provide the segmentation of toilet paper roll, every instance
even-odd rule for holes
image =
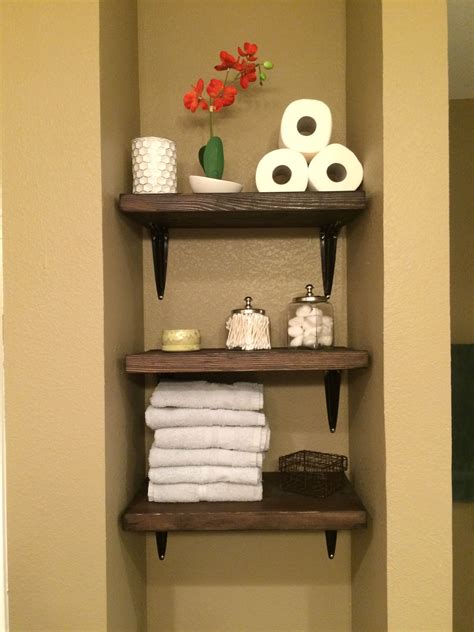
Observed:
[[[280,148],[288,148],[303,154],[308,162],[312,159],[314,155],[330,143],[332,128],[332,117],[330,109],[324,102],[312,99],[299,99],[289,104],[285,110],[281,119],[279,145]]]
[[[256,173],[256,184],[258,192],[298,192],[306,190],[308,183],[308,166],[303,155],[290,149],[278,149],[268,153],[262,157],[257,166]]]
[[[133,193],[177,193],[177,177],[176,146],[175,142],[169,139],[156,137],[141,137],[133,139],[131,144],[132,150]]]
[[[311,161],[308,168],[309,188],[316,191],[353,191],[357,189],[361,183],[363,178],[363,168],[361,163],[352,151],[346,147],[340,144],[335,143],[329,145],[320,151]]]

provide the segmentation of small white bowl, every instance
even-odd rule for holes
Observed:
[[[235,182],[206,177],[206,176],[189,175],[189,181],[191,188],[194,193],[238,193],[242,190],[243,185]]]

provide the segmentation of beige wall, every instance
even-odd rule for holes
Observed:
[[[384,384],[387,493],[387,582],[389,630],[449,630],[452,624],[451,465],[450,325],[449,316],[449,245],[446,238],[449,228],[449,188],[447,39],[446,8],[444,0],[416,3],[389,0],[383,3],[384,71],[383,94],[384,128]]]
[[[165,563],[158,562],[152,536],[147,545],[147,607],[142,536],[121,533],[117,518],[145,471],[141,381],[124,379],[121,358],[131,348],[156,346],[163,326],[198,326],[206,346],[223,346],[225,317],[249,292],[271,317],[274,345],[283,345],[285,303],[309,281],[320,283],[319,243],[305,231],[172,231],[167,292],[163,303],[155,299],[149,239],[144,240],[142,308],[140,232],[117,217],[112,199],[129,186],[128,141],[137,131],[135,12],[132,2],[13,2],[4,4],[4,147],[10,158],[4,167],[6,417],[9,573],[11,630],[152,630],[185,632],[350,630],[359,630],[448,631],[451,627],[449,351],[447,209],[447,107],[445,8],[441,0],[417,3],[388,0],[347,4],[348,134],[346,139],[346,17],[344,1],[283,2],[140,2],[138,16],[141,133],[177,139],[181,191],[187,191],[186,175],[199,172],[195,151],[206,139],[205,122],[182,108],[182,95],[201,74],[208,78],[218,50],[252,39],[276,65],[265,88],[252,87],[217,123],[226,148],[228,179],[241,179],[250,191],[258,158],[277,145],[278,121],[287,102],[305,95],[328,102],[334,115],[334,141],[347,142],[363,159],[371,205],[365,218],[350,228],[347,288],[345,237],[340,242],[333,298],[340,344],[346,343],[346,298],[348,294],[350,343],[370,350],[372,369],[350,376],[350,398],[344,383],[338,432],[328,433],[321,376],[268,378],[265,383],[266,407],[274,434],[265,469],[275,469],[277,455],[303,447],[348,453],[348,404],[351,412],[351,462],[353,478],[372,516],[368,531],[352,536],[341,532],[335,560],[327,560],[323,534],[297,533],[171,534]],[[413,178],[423,164],[423,179]]]
[[[111,2],[100,2],[100,87],[102,160],[103,248],[105,363],[104,367],[105,405],[105,436],[107,560],[107,626],[110,631],[146,630],[146,570],[144,537],[121,530],[119,517],[144,480],[144,429],[142,409],[143,395],[142,383],[125,375],[123,359],[126,354],[143,348],[142,237],[142,230],[117,214],[117,198],[119,193],[131,190],[130,139],[139,135],[137,22],[135,0],[115,0]]]
[[[351,454],[355,481],[368,507],[374,510],[372,532],[355,540],[353,551],[353,630],[451,630],[450,389],[449,365],[448,200],[446,9],[443,2],[408,2],[384,0],[380,3],[348,3],[348,140],[354,140],[366,167],[365,187],[372,199],[369,217],[351,229],[348,248],[350,339],[373,350],[373,375],[350,379]],[[359,299],[370,307],[361,315]],[[373,476],[379,465],[386,478]],[[372,599],[367,603],[367,588]]]
[[[383,121],[382,90],[383,54],[382,27],[382,7],[379,0],[361,2],[356,0],[347,2],[347,145],[354,150],[364,165],[364,186],[369,200],[367,212],[348,228],[347,254],[348,258],[348,337],[352,346],[370,350],[371,364],[368,370],[349,373],[350,450],[352,478],[370,514],[369,528],[352,536],[352,625],[354,631],[377,632],[387,629],[387,560],[385,454],[383,379],[383,293],[384,271],[383,232]]]
[[[473,143],[474,99],[458,99],[450,101],[450,250],[451,290],[451,339],[453,344],[472,344],[474,340],[474,268],[472,260],[472,254],[474,250],[474,232],[473,193],[472,175],[474,171]],[[471,632],[474,625],[474,503],[458,503],[453,504],[453,609],[454,632]]]
[[[177,141],[180,192],[188,192],[187,175],[201,173],[196,152],[207,139],[207,116],[188,112],[182,105],[182,96],[200,76],[209,81],[220,49],[234,49],[245,41],[258,42],[263,58],[269,57],[276,65],[264,87],[254,86],[238,96],[235,105],[216,116],[215,132],[222,135],[226,157],[225,177],[242,181],[246,191],[255,190],[254,177],[257,162],[266,152],[276,148],[281,114],[288,103],[300,97],[319,98],[328,103],[333,113],[335,141],[345,142],[345,6],[343,1],[320,1],[287,3],[279,2],[139,2],[140,97],[142,134],[170,137]],[[323,534],[171,534],[165,564],[158,561],[153,537],[149,538],[148,575],[148,625],[165,631],[306,630],[322,629],[347,630],[350,626],[350,535],[340,534],[336,559],[328,561]],[[164,302],[157,302],[152,273],[150,245],[146,239],[144,253],[145,347],[157,347],[162,327],[199,327],[206,347],[225,345],[224,321],[249,293],[271,318],[273,345],[285,345],[283,322],[287,303],[311,281],[321,291],[320,257],[317,234],[307,230],[173,231],[171,235],[167,287]],[[328,431],[321,375],[303,378],[287,376],[265,379],[266,410],[273,432],[271,449],[264,466],[268,470],[277,469],[276,456],[304,447],[347,454],[347,393],[344,385],[338,430],[332,437]],[[346,342],[345,239],[341,238],[333,297],[340,345]]]
[[[139,130],[136,55],[136,20],[133,1],[112,4],[95,2],[8,2],[3,4],[3,148],[9,159],[4,162],[5,300],[5,346],[8,551],[10,630],[45,632],[145,629],[144,542],[121,533],[118,517],[143,474],[143,427],[135,412],[143,390],[123,377],[123,354],[143,345],[141,281],[141,235],[118,217],[114,200],[119,192],[129,187],[128,140]]]
[[[474,216],[472,175],[474,171],[474,154],[473,150],[474,134],[474,99],[459,99],[450,101],[450,262],[451,272],[450,283],[451,297],[451,335],[453,344],[465,344],[474,342],[474,268],[472,260],[472,253],[474,249]]]
[[[4,6],[3,142],[8,160],[4,162],[5,384],[6,395],[7,517],[10,625],[12,631],[104,629],[106,624],[105,529],[104,500],[105,496],[103,359],[104,353],[100,158],[99,47],[98,3],[12,3]]]

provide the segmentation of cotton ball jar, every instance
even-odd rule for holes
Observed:
[[[332,347],[334,343],[334,324],[333,307],[326,297],[313,295],[313,285],[309,284],[306,287],[306,295],[297,297],[290,304],[288,308],[287,325],[288,346],[292,348],[313,349],[328,347]]]

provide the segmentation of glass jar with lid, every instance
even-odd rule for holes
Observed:
[[[326,296],[313,296],[313,285],[309,284],[306,287],[306,295],[297,297],[289,304],[287,320],[288,346],[294,348],[299,348],[314,349],[328,347],[332,347],[334,343],[334,321],[333,308]]]
[[[245,307],[232,310],[231,316],[227,319],[226,326],[228,333],[226,345],[227,349],[239,349],[249,351],[256,350],[271,349],[270,336],[270,322],[268,316],[265,315],[265,310],[252,307],[252,298],[248,296],[245,299]]]

